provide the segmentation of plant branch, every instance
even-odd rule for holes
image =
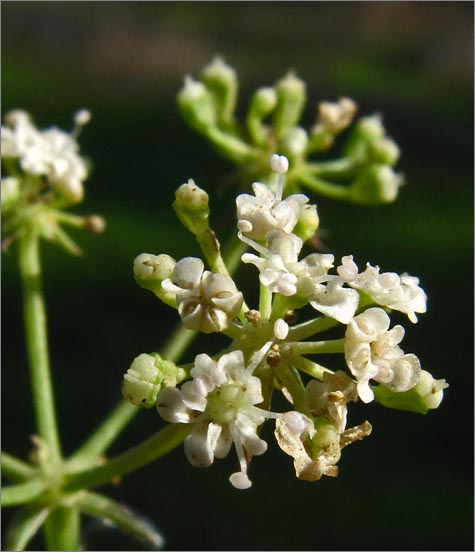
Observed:
[[[30,541],[35,535],[48,517],[49,512],[49,508],[42,505],[37,505],[33,506],[29,506],[19,510],[8,525],[5,540],[5,550],[21,551],[24,550]]]
[[[122,530],[133,535],[156,551],[164,547],[164,538],[150,523],[146,523],[139,518],[133,511],[124,505],[117,502],[100,494],[88,492],[79,499],[78,505],[83,513],[100,519],[109,521]]]
[[[31,478],[35,472],[35,468],[34,468],[25,462],[8,453],[1,451],[1,466],[2,476],[10,479],[14,481],[22,481]]]
[[[49,457],[54,464],[61,458],[61,452],[57,426],[50,370],[48,347],[46,313],[42,289],[39,244],[39,235],[31,229],[21,237],[19,244],[19,263],[23,283],[24,303],[24,320],[35,414],[39,434],[48,446]]]
[[[66,476],[64,490],[69,492],[81,489],[86,489],[99,486],[108,482],[117,477],[135,470],[155,460],[169,452],[182,443],[185,438],[191,429],[191,424],[173,424],[166,427],[145,441],[131,449],[109,460],[105,465],[83,471]]]
[[[25,504],[32,501],[40,496],[46,490],[46,484],[44,480],[35,478],[21,483],[6,486],[2,488],[1,499],[2,507],[17,506],[15,505]]]

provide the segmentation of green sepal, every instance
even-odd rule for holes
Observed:
[[[387,387],[383,385],[380,385],[372,387],[374,393],[375,401],[385,407],[399,410],[403,410],[423,414],[427,414],[430,409],[425,402],[424,397],[419,394],[415,388],[402,392],[396,392],[392,391]]]

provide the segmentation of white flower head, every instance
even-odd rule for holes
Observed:
[[[266,235],[270,230],[279,229],[288,232],[292,232],[299,219],[301,207],[308,202],[307,196],[300,194],[291,195],[282,200],[278,192],[276,195],[267,185],[257,182],[252,185],[255,195],[241,194],[236,198],[237,214],[238,224],[245,220],[248,223],[247,228],[252,228],[249,230],[243,230],[249,238],[256,240],[264,240]]]
[[[245,489],[252,485],[247,473],[249,457],[262,454],[267,450],[267,443],[257,435],[257,429],[267,418],[275,416],[255,406],[263,401],[260,379],[252,375],[255,362],[246,369],[242,351],[237,350],[221,356],[217,362],[204,353],[196,357],[194,366],[190,373],[193,379],[182,385],[181,389],[168,387],[161,390],[157,399],[157,408],[161,416],[167,421],[175,423],[194,423],[194,428],[184,441],[185,453],[190,463],[198,467],[209,467],[216,458],[225,458],[234,442],[241,470],[231,475],[230,481],[236,488]]]
[[[345,358],[349,368],[358,381],[357,387],[359,396],[363,402],[367,403],[373,401],[374,395],[369,385],[369,380],[373,379],[385,385],[396,392],[407,391],[416,385],[420,375],[420,361],[414,354],[405,354],[398,345],[402,341],[404,334],[404,328],[398,325],[389,330],[390,318],[382,308],[370,308],[363,313],[355,317],[348,325],[345,336]]]
[[[176,294],[176,299],[179,313],[184,325],[189,329],[205,333],[220,332],[226,329],[234,318],[239,314],[243,301],[242,293],[238,291],[232,279],[225,275],[204,270],[204,263],[199,258],[187,257],[176,263],[171,277],[164,280],[161,285],[167,292]]]
[[[381,273],[379,267],[373,267],[369,262],[364,272],[358,273],[358,267],[351,256],[342,257],[342,263],[337,269],[339,275],[349,286],[363,291],[372,297],[378,304],[407,314],[410,321],[416,323],[418,319],[415,313],[425,313],[427,309],[427,297],[424,291],[419,285],[419,279],[406,273],[399,275],[391,272]]]
[[[324,282],[331,278],[327,273],[333,265],[333,255],[313,253],[299,261],[298,257],[303,245],[302,240],[296,235],[287,233],[281,230],[272,230],[266,236],[268,248],[262,246],[244,236],[240,236],[243,241],[248,244],[261,254],[260,258],[252,253],[245,253],[242,257],[242,262],[254,264],[259,270],[261,283],[274,292],[287,296],[291,296],[298,292],[304,295],[312,294],[316,283]]]
[[[52,188],[56,189],[68,200],[75,203],[81,201],[84,195],[83,182],[86,178],[88,173],[86,164],[79,154],[79,148],[74,136],[55,128],[39,131],[25,112],[17,111],[7,114],[6,120],[10,127],[2,127],[2,157],[11,157],[18,158],[21,169],[29,174],[46,177]]]

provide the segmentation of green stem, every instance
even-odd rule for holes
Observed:
[[[14,456],[2,451],[1,456],[1,466],[2,476],[10,479],[14,481],[20,481],[31,478],[35,474],[35,469],[31,466],[25,462],[19,459]]]
[[[145,441],[133,448],[109,460],[105,465],[83,471],[66,476],[66,480],[64,490],[69,492],[81,489],[85,489],[95,487],[106,483],[115,478],[135,470],[155,460],[169,452],[182,443],[193,426],[190,424],[174,424],[166,427]]]
[[[293,403],[296,410],[303,412],[306,410],[305,389],[299,374],[297,370],[287,362],[281,362],[279,365],[273,368],[274,373],[283,386],[288,390],[293,399]]]
[[[103,454],[128,423],[135,415],[138,408],[125,400],[121,400],[117,406],[112,412],[79,449],[74,454],[68,461],[71,466],[76,465],[80,466],[82,462],[87,462],[99,457]]]
[[[43,493],[46,488],[46,484],[44,480],[40,479],[31,479],[31,480],[13,485],[2,487],[1,500],[2,507],[17,506],[15,505],[24,504],[30,502],[37,498]]]
[[[88,492],[79,499],[78,505],[83,513],[100,519],[109,521],[113,523],[122,530],[133,535],[144,542],[153,550],[159,550],[163,548],[164,543],[164,539],[160,533],[149,523],[144,522],[129,509],[106,497],[96,493]]]
[[[20,551],[24,550],[32,538],[33,538],[48,516],[49,512],[49,508],[42,505],[36,505],[24,508],[19,511],[8,525],[5,540],[5,550]]]
[[[299,172],[299,178],[302,184],[309,189],[326,197],[339,200],[344,199],[348,199],[349,195],[348,186],[336,185],[321,179],[303,170]]]
[[[264,284],[260,283],[259,309],[262,319],[266,321],[270,319],[271,314],[272,310],[272,293]]]
[[[47,336],[46,312],[42,289],[39,244],[39,235],[33,231],[27,231],[21,238],[19,244],[19,256],[20,268],[23,284],[25,329],[36,422],[40,437],[44,440],[48,447],[49,458],[52,463],[58,462],[61,457],[61,452],[56,419],[53,392],[50,371]]]
[[[289,332],[288,341],[301,341],[321,332],[325,331],[339,324],[339,322],[329,317],[322,316],[316,319],[313,319],[292,327]]]
[[[307,162],[302,167],[302,171],[306,172],[315,176],[320,176],[326,178],[347,178],[351,176],[352,172],[355,168],[355,160],[348,158],[340,158],[340,159],[317,162]]]
[[[60,506],[53,510],[46,520],[44,528],[46,541],[48,550],[65,551],[74,551],[80,549],[80,511],[76,504],[71,506]]]
[[[292,358],[292,363],[298,370],[307,374],[318,380],[323,380],[324,373],[333,373],[332,371],[319,364],[299,355]]]
[[[336,353],[340,353],[344,352],[344,346],[345,338],[340,338],[342,339],[308,342],[287,342],[287,345],[291,348],[292,352],[302,355],[305,354]]]

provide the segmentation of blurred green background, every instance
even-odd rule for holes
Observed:
[[[93,112],[93,120],[80,137],[82,152],[92,159],[95,167],[87,185],[87,199],[77,212],[103,214],[109,221],[103,236],[75,235],[87,254],[78,260],[45,245],[45,274],[54,380],[65,452],[72,452],[120,398],[121,376],[138,353],[160,350],[177,314],[133,282],[132,261],[142,251],[180,256],[199,254],[195,244],[175,220],[171,207],[174,189],[191,177],[209,192],[217,213],[224,209],[223,192],[234,169],[210,150],[205,142],[186,127],[176,112],[175,98],[186,73],[195,75],[217,53],[238,70],[241,84],[239,110],[242,114],[255,87],[272,84],[291,67],[307,82],[309,99],[303,122],[306,127],[313,124],[317,102],[345,95],[356,99],[362,115],[381,111],[388,132],[402,148],[399,167],[409,181],[395,204],[375,209],[317,199],[324,243],[337,257],[352,253],[361,266],[368,260],[386,270],[418,275],[429,297],[429,310],[415,327],[395,314],[393,322],[406,326],[405,351],[415,352],[432,375],[450,382],[441,408],[425,416],[386,410],[375,404],[350,410],[350,425],[369,419],[373,425],[372,437],[343,451],[339,477],[308,484],[294,478],[291,459],[278,451],[268,426],[269,451],[251,464],[252,489],[238,493],[227,481],[237,462],[233,454],[204,471],[187,464],[182,448],[106,490],[142,513],[163,531],[170,550],[473,550],[473,2],[2,2],[2,111],[20,107],[31,112],[40,127],[54,125],[70,129],[73,111],[85,106]],[[21,320],[20,288],[13,249],[3,256],[2,447],[14,454],[26,456],[34,429]],[[154,411],[140,412],[110,452],[117,453],[155,432],[163,424]],[[86,524],[87,549],[130,550],[140,546],[93,522]],[[216,352],[219,342],[210,336],[193,347],[186,359],[201,351]],[[215,216],[223,235],[234,225],[231,211],[227,221]],[[3,511],[4,527],[11,512]]]

